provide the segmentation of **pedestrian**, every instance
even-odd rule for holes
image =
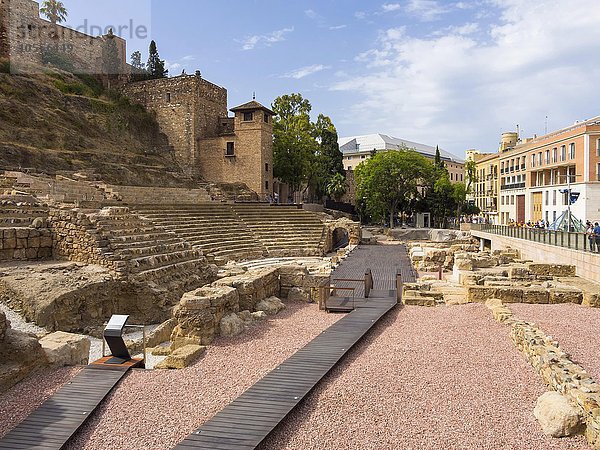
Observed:
[[[598,222],[595,223],[594,231],[596,247],[596,249],[600,254],[600,226]]]
[[[586,232],[589,244],[589,248],[592,252],[596,251],[596,240],[594,232],[594,226],[592,223],[588,222]]]

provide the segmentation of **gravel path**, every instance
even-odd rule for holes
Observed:
[[[48,369],[39,371],[10,389],[0,397],[0,437],[2,437],[12,428],[24,419],[56,391],[60,387],[74,376],[81,369],[72,367],[70,368]]]
[[[600,342],[598,338],[598,331],[600,327],[600,309],[584,307],[579,305],[571,304],[543,305],[517,304],[508,305],[517,318],[534,322],[541,327],[544,332],[557,340],[564,351],[571,355],[572,360],[582,366],[596,381],[600,383]]]
[[[202,359],[192,367],[176,371],[134,371],[128,375],[76,437],[68,448],[73,449],[167,449],[173,447],[201,424],[219,411],[268,372],[343,316],[320,313],[317,306],[298,302],[288,302],[286,310],[264,322],[254,326],[238,337],[217,340],[207,351]]]
[[[532,413],[537,397],[546,391],[541,381],[510,342],[507,327],[496,323],[483,305],[465,305],[445,308],[406,307],[391,313],[331,373],[263,444],[260,449],[320,449],[529,449],[589,449],[583,437],[556,440],[543,435]]]

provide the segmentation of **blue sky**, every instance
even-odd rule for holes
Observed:
[[[257,100],[268,106],[279,95],[298,91],[311,101],[314,114],[323,113],[331,117],[341,136],[382,133],[443,148],[461,157],[469,147],[489,152],[496,151],[501,132],[513,130],[519,124],[524,136],[543,133],[547,124],[550,131],[600,114],[600,8],[597,0],[484,0],[464,1],[420,0],[379,1],[329,0],[316,1],[234,0],[228,2],[201,0],[140,0],[92,2],[63,1],[70,12],[69,24],[78,26],[87,18],[95,24],[121,24],[133,19],[135,24],[150,24],[150,37],[156,40],[161,57],[167,61],[172,75],[200,70],[205,78],[228,89],[230,107],[249,101],[256,90]],[[139,49],[147,59],[147,40],[129,39],[128,53]]]

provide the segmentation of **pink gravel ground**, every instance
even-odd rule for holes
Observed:
[[[56,391],[60,387],[72,378],[81,369],[71,368],[48,369],[38,371],[0,396],[0,438],[4,436],[8,431],[24,419]]]
[[[598,334],[600,327],[600,309],[573,304],[541,305],[519,304],[510,304],[509,307],[518,319],[535,322],[545,333],[558,341],[563,350],[571,356],[572,360],[582,366],[596,381],[600,383],[600,341]]]
[[[149,371],[137,370],[130,373],[99,408],[90,420],[68,445],[68,449],[168,449],[173,447],[196,428],[219,411],[267,373],[290,356],[342,316],[330,315],[318,311],[318,306],[297,302],[288,302],[286,310],[264,322],[253,326],[241,335],[233,338],[219,338],[209,347],[201,360],[190,368],[172,371]]]
[[[409,307],[393,311],[344,359],[262,445],[260,449],[362,449],[529,449],[590,449],[582,436],[557,440],[543,435],[532,413],[536,400],[545,390],[543,383],[510,342],[508,327],[495,322],[486,308],[480,304],[437,308]]]

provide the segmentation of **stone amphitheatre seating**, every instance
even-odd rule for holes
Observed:
[[[138,213],[166,230],[173,232],[190,243],[196,248],[201,250],[211,260],[218,262],[225,262],[230,259],[235,260],[260,258],[266,255],[266,249],[254,236],[246,225],[239,218],[228,204],[213,202],[207,202],[194,205],[174,205],[170,206],[160,205],[139,205],[134,208]]]
[[[245,204],[241,203],[232,205],[234,211],[252,232],[256,239],[264,245],[270,256],[321,256],[323,251],[325,232],[323,223],[316,214],[300,209],[295,206],[273,206],[266,204]]]
[[[162,204],[160,205],[197,204],[203,202],[209,202],[211,199],[206,189],[202,188],[191,189],[181,188],[155,187],[127,186],[101,185],[103,189],[110,197],[131,205],[153,205]]]
[[[41,218],[46,219],[48,215],[48,208],[40,206],[24,205],[19,206],[15,205],[2,205],[0,208],[0,228],[15,227],[30,227],[36,218]]]
[[[104,253],[104,257],[113,261],[120,261],[122,270],[126,272],[133,280],[148,283],[153,283],[165,289],[175,288],[179,290],[186,289],[181,283],[191,286],[196,286],[197,276],[206,265],[207,261],[197,249],[192,248],[191,244],[174,233],[157,226],[153,223],[129,212],[128,208],[111,208],[109,214],[100,213],[91,215],[90,220],[98,231],[102,241],[106,243],[108,251]]]

